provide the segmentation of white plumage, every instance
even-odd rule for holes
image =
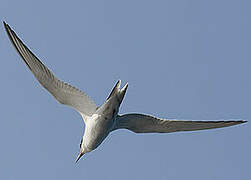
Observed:
[[[80,146],[80,153],[76,161],[77,162],[82,156],[84,154],[93,150],[98,147],[111,131],[123,128],[130,130],[136,133],[167,133],[181,131],[192,131],[225,127],[247,122],[242,120],[214,121],[195,121],[175,120],[161,119],[149,115],[139,114],[132,114],[118,115],[119,108],[127,89],[128,83],[120,90],[121,81],[119,80],[103,105],[99,107],[82,91],[72,86],[57,79],[49,69],[29,50],[17,36],[10,26],[4,22],[5,28],[10,39],[17,51],[31,71],[44,88],[48,90],[60,103],[71,106],[80,113],[86,125],[85,131]]]

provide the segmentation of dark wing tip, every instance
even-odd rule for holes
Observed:
[[[245,120],[240,120],[236,119],[238,120],[228,120],[214,121],[215,122],[221,122],[230,123],[234,123],[239,124],[249,122]],[[212,122],[213,122],[213,121],[212,120]]]
[[[10,26],[4,21],[3,22],[4,26],[7,32],[9,29],[11,30]]]
[[[243,120],[240,120],[236,122],[240,123],[247,123],[249,121]]]
[[[4,26],[7,32],[7,29],[9,29],[9,25],[4,21],[3,22]]]
[[[32,72],[33,72],[32,69],[28,63],[25,57],[24,56],[23,52],[20,51],[20,48],[17,48],[21,46],[17,44],[19,44],[29,51],[30,54],[36,58],[36,57],[26,46],[20,39],[16,34],[11,28],[8,24],[5,23],[5,21],[3,21],[5,28],[5,29],[10,40],[13,45],[17,51],[20,56],[21,56],[25,63]],[[36,59],[40,62],[41,64],[40,60]]]
[[[226,123],[231,123],[229,124],[236,125],[246,123],[249,121],[243,120],[235,120],[233,121],[226,121]]]
[[[11,34],[9,33],[14,33],[15,34],[10,27],[4,20],[3,22],[4,26],[6,31],[8,35],[11,40],[12,41],[13,41],[11,37]]]

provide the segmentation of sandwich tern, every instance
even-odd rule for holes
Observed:
[[[163,119],[147,115],[134,113],[130,114],[118,115],[119,108],[124,97],[128,86],[127,82],[124,87],[120,89],[121,80],[118,81],[102,106],[98,106],[82,91],[56,78],[52,72],[35,56],[19,38],[9,25],[3,22],[8,36],[15,48],[35,77],[45,89],[46,89],[61,103],[70,106],[80,113],[85,124],[85,130],[80,145],[80,152],[76,160],[76,162],[85,154],[97,148],[109,134],[111,132],[118,129],[127,129],[137,133],[167,133],[181,131],[192,131],[225,127],[244,123],[247,121],[239,120],[215,121],[195,121],[187,120]]]

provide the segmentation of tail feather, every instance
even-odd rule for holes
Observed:
[[[128,83],[126,83],[124,87],[120,90],[120,98],[119,96],[120,100],[120,104],[121,103],[124,97],[128,87]]]
[[[118,81],[112,90],[110,94],[107,99],[107,100],[111,98],[115,93],[116,95],[116,92],[118,92],[120,88],[121,84],[121,80],[118,80]]]

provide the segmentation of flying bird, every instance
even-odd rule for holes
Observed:
[[[192,131],[226,127],[244,123],[247,121],[239,120],[217,121],[197,121],[169,119],[164,119],[142,114],[130,114],[118,115],[119,109],[128,87],[128,83],[125,84],[123,88],[120,88],[121,84],[121,80],[118,81],[102,106],[98,106],[82,91],[58,79],[28,48],[19,38],[9,25],[3,22],[7,33],[10,40],[25,63],[42,86],[49,91],[54,98],[61,103],[70,106],[79,112],[85,124],[85,130],[80,145],[80,152],[76,160],[76,162],[86,153],[92,151],[98,147],[108,135],[111,132],[118,129],[127,129],[137,133],[167,133],[181,131]]]

